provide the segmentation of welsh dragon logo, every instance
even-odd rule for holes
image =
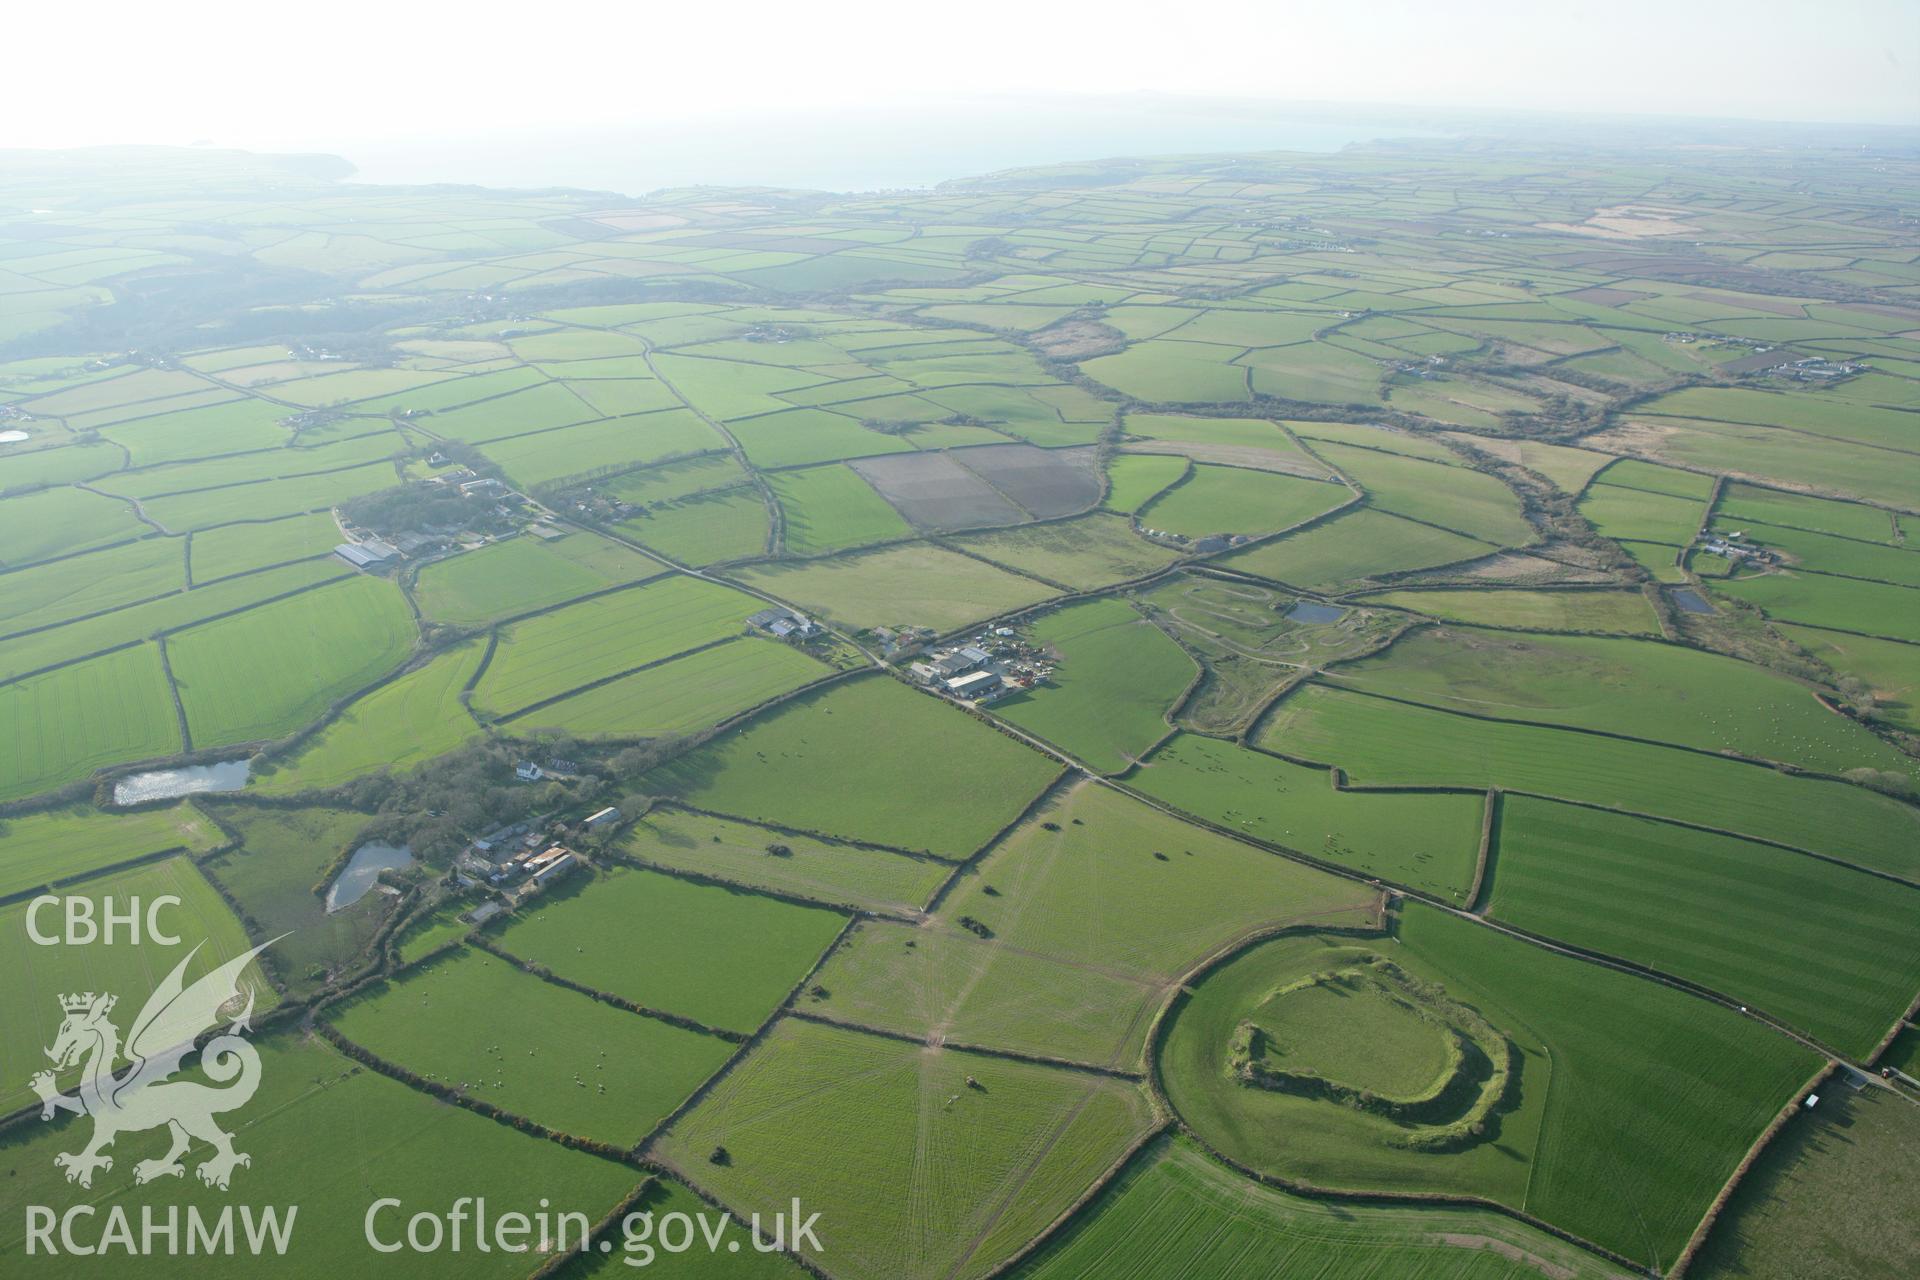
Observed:
[[[172,1143],[164,1156],[140,1161],[133,1167],[136,1184],[186,1173],[182,1160],[197,1139],[215,1149],[194,1170],[202,1182],[225,1191],[236,1168],[251,1165],[250,1157],[234,1149],[231,1136],[213,1119],[250,1101],[259,1084],[260,1057],[245,1038],[255,1002],[251,985],[228,1027],[198,1051],[201,1073],[224,1088],[173,1079],[201,1033],[218,1024],[224,1009],[243,999],[238,978],[267,942],[224,964],[187,987],[182,976],[201,944],[197,944],[156,988],[134,1020],[123,1046],[119,1031],[109,1019],[118,997],[90,992],[59,997],[65,1017],[52,1046],[44,1050],[55,1066],[34,1075],[29,1083],[42,1100],[41,1119],[50,1120],[62,1109],[93,1118],[93,1136],[83,1149],[53,1158],[68,1180],[89,1189],[96,1170],[111,1170],[113,1161],[104,1151],[121,1134],[166,1126]],[[75,1094],[61,1094],[56,1084],[57,1074],[85,1062]],[[123,1056],[131,1065],[121,1074],[114,1069]]]

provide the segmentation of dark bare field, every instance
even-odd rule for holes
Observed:
[[[941,531],[1015,524],[1028,518],[976,473],[959,464],[950,454],[942,452],[888,455],[849,462],[907,521],[924,530]]]
[[[951,456],[1034,516],[1044,520],[1078,513],[1092,508],[1101,498],[1101,482],[1095,467],[1097,450],[1090,446],[1050,450],[1030,445],[1028,444],[985,445],[957,451]]]

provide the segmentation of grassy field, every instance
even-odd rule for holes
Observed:
[[[124,813],[98,810],[84,804],[44,810],[0,819],[0,895],[8,895],[80,876],[130,860],[176,848],[202,853],[222,842],[220,831],[185,803]]]
[[[1047,684],[995,701],[992,711],[1106,773],[1122,772],[1171,729],[1167,717],[1172,705],[1197,675],[1196,665],[1179,646],[1122,600],[1107,598],[1080,603],[1045,615],[1028,628],[1030,641],[1059,656],[1060,662]]]
[[[662,555],[696,567],[720,561],[757,556],[764,552],[768,525],[767,509],[762,498],[751,486],[709,492],[650,508],[645,515],[632,517],[619,526],[621,532]]]
[[[123,761],[168,756],[181,750],[180,726],[156,644],[140,644],[0,686],[0,740],[10,748],[0,759],[0,802],[52,789],[83,778],[99,768]]]
[[[934,699],[887,678],[869,676],[804,696],[647,776],[648,787],[698,806],[734,815],[955,858],[966,857],[1020,811],[1059,770],[1046,758]],[[926,769],[926,761],[938,758],[942,768]]]
[[[1556,724],[1786,762],[1837,774],[1862,766],[1905,770],[1912,763],[1860,726],[1826,710],[1804,686],[1758,666],[1680,646],[1630,639],[1501,634],[1451,626],[1411,631],[1385,653],[1330,670],[1329,677],[1360,690],[1496,718]]]
[[[128,501],[72,488],[53,488],[8,499],[0,505],[0,546],[7,548],[0,560],[0,567],[11,568],[143,537],[151,531],[137,520]]]
[[[1632,817],[1582,810],[1532,798],[1510,797],[1503,803],[1489,912],[1522,928],[1667,971],[1748,1003],[1852,1055],[1868,1054],[1902,1015],[1920,984],[1920,945],[1910,924],[1920,913],[1920,891],[1769,846]]]
[[[1816,1274],[1855,1277],[1910,1275],[1920,1269],[1920,1244],[1909,1229],[1909,1207],[1903,1192],[1920,1174],[1920,1110],[1881,1089],[1853,1090],[1835,1081],[1812,1114],[1797,1116],[1774,1141],[1742,1182],[1689,1273],[1713,1280],[1791,1280]]]
[[[1184,823],[1109,788],[1082,782],[1051,798],[957,884],[928,928],[867,922],[827,964],[818,979],[829,995],[803,999],[800,1007],[828,1017],[971,1045],[1022,1051],[1124,1069],[1139,1067],[1149,1023],[1172,984],[1206,956],[1254,929],[1292,922],[1363,924],[1370,918],[1375,892]]]
[[[572,981],[722,1029],[752,1033],[781,1002],[845,924],[844,916],[731,889],[694,883],[651,871],[615,868],[572,892],[539,900],[496,937],[501,946]]]
[[[1339,765],[1357,786],[1420,785],[1498,787],[1659,816],[1777,841],[1903,875],[1920,877],[1920,810],[1867,789],[1693,752],[1540,726],[1498,722],[1368,697],[1315,682],[1292,691],[1263,722],[1255,741],[1271,750]]]
[[[662,571],[658,563],[593,533],[573,532],[557,540],[543,540],[527,534],[427,565],[420,572],[415,591],[423,614],[432,619],[462,625],[474,625],[532,611],[620,583],[637,581]]]
[[[1544,1273],[1562,1277],[1614,1277],[1626,1274],[1598,1257],[1506,1216],[1486,1210],[1445,1207],[1335,1204],[1263,1186],[1220,1164],[1188,1138],[1158,1141],[1096,1200],[1093,1211],[1075,1220],[1014,1274],[1022,1280],[1059,1280],[1096,1275],[1118,1280],[1149,1280],[1176,1275],[1204,1275],[1217,1280],[1262,1280],[1282,1276],[1416,1275],[1428,1280],[1530,1280]]]
[[[1771,572],[1757,576],[1717,580],[1712,590],[1746,601],[1780,620],[1840,629],[1920,646],[1920,590],[1817,573]]]
[[[149,538],[5,574],[4,599],[0,599],[0,634],[12,634],[123,606],[181,588],[185,585],[181,546],[177,539]]]
[[[1109,487],[1103,506],[1110,511],[1131,515],[1188,472],[1189,463],[1183,458],[1173,455],[1116,454],[1109,460],[1107,468]]]
[[[621,848],[631,855],[657,865],[778,892],[874,910],[905,912],[919,909],[952,870],[946,863],[785,832],[706,814],[659,806],[633,821],[622,836]],[[770,846],[784,847],[786,853],[771,853]]]
[[[1204,820],[1378,877],[1464,903],[1477,854],[1485,798],[1474,794],[1372,794],[1335,790],[1327,769],[1306,767],[1213,738],[1183,733],[1155,752],[1126,782],[1144,793]]]
[[[1064,521],[970,535],[954,540],[954,544],[978,556],[1026,574],[1082,592],[1146,576],[1173,562],[1175,551],[1135,535],[1127,522],[1110,514],[1093,514]]]
[[[785,543],[787,551],[800,555],[815,555],[875,542],[912,537],[913,529],[860,475],[842,464],[777,473],[768,479],[785,513]]]
[[[322,877],[337,855],[351,847],[371,816],[344,808],[314,807],[289,808],[230,803],[212,809],[224,824],[237,832],[242,846],[207,862],[204,869],[228,892],[267,938],[287,934],[269,954],[280,977],[296,995],[310,992],[335,971],[345,968],[361,954],[393,902],[388,896],[371,892],[352,906],[331,914],[324,910]]]
[[[1249,418],[1224,418],[1138,413],[1125,415],[1122,428],[1128,437],[1183,445],[1222,446],[1273,455],[1273,459],[1256,464],[1306,475],[1326,475],[1326,468],[1309,455],[1280,427],[1271,421]]]
[[[196,532],[192,538],[190,561],[196,584],[328,552],[341,541],[338,527],[328,513],[312,513],[258,523],[228,525]]]
[[[638,1015],[543,981],[483,952],[462,949],[330,1009],[327,1019],[351,1040],[426,1077],[554,1129],[623,1146],[637,1142],[731,1054],[730,1042]]]
[[[96,878],[67,892],[93,901],[96,922],[109,904],[123,912],[130,897],[148,903],[166,894],[179,898],[178,905],[160,909],[159,925],[181,941],[171,946],[145,938],[136,946],[119,937],[113,945],[38,945],[28,935],[28,902],[0,907],[0,955],[10,979],[0,991],[0,1110],[10,1111],[36,1101],[27,1078],[49,1064],[41,1049],[52,1044],[63,1019],[60,996],[83,991],[113,992],[119,996],[119,1024],[126,1027],[169,972],[199,944],[185,979],[189,983],[251,947],[238,920],[186,857],[176,857],[145,866]],[[261,1014],[278,1001],[256,964],[242,981],[252,984]],[[61,910],[41,911],[36,927],[57,937],[62,934]],[[78,1070],[60,1074],[62,1088],[71,1087]]]
[[[416,637],[413,617],[397,588],[378,579],[359,576],[176,634],[168,640],[168,656],[195,747],[279,737],[316,718],[332,701],[362,687],[404,660]]]
[[[735,487],[746,481],[747,474],[730,454],[714,454],[681,461],[666,463],[625,473],[606,482],[602,487],[604,491],[631,503],[650,506],[656,503],[668,502],[710,489]]]
[[[15,637],[0,644],[0,680],[12,678],[133,643],[227,613],[248,608],[264,600],[324,582],[347,580],[349,572],[343,563],[328,559],[307,561],[216,582],[187,591],[172,591],[109,611]]]
[[[1325,1186],[1476,1194],[1509,1204],[1654,1267],[1671,1263],[1709,1201],[1792,1089],[1811,1075],[1818,1060],[1810,1051],[1733,1013],[1641,979],[1547,952],[1425,907],[1407,906],[1394,944],[1308,934],[1261,944],[1208,976],[1172,1021],[1160,1068],[1171,1102],[1207,1141],[1258,1169]],[[1326,1100],[1248,1087],[1221,1069],[1234,1026],[1278,985],[1376,953],[1480,1012],[1513,1045],[1520,1079],[1516,1096],[1496,1113],[1485,1136],[1452,1149],[1423,1150],[1402,1145],[1395,1122]]]
[[[769,1212],[795,1196],[821,1216],[821,1262],[847,1278],[978,1277],[1011,1255],[1059,1213],[1152,1124],[1149,1103],[1137,1086],[1122,1081],[893,1041],[788,1019],[666,1135],[659,1151],[669,1164],[688,1171],[738,1210]],[[727,1148],[729,1162],[713,1165],[707,1157],[718,1145]]]
[[[835,557],[805,564],[757,566],[735,570],[731,576],[747,585],[799,605],[836,624],[857,630],[877,626],[923,625],[944,632],[1046,599],[1056,593],[1049,587],[939,547],[919,544]]]
[[[507,714],[598,680],[743,632],[745,619],[759,607],[756,600],[724,587],[680,574],[651,583],[609,594],[510,624],[502,630],[494,655],[473,692],[475,705],[495,714]]]
[[[1356,482],[1367,493],[1369,506],[1433,525],[1500,546],[1522,545],[1536,540],[1537,535],[1523,516],[1519,497],[1497,477],[1460,467],[1441,468],[1444,464],[1361,447],[1332,443],[1317,443],[1316,452]]]
[[[1920,685],[1920,646],[1847,634],[1810,627],[1779,626],[1780,632],[1839,673],[1861,679],[1874,695],[1873,716],[1907,730],[1920,730],[1920,698],[1915,697]]]
[[[1730,482],[1716,508],[1716,522],[1737,526],[1744,521],[1802,530],[1882,544],[1892,543],[1896,534],[1895,521],[1890,512],[1875,507]]]
[[[383,1243],[404,1240],[408,1216],[431,1206],[440,1213],[462,1196],[486,1197],[489,1215],[521,1211],[532,1217],[546,1198],[552,1212],[579,1212],[594,1222],[613,1208],[640,1180],[634,1169],[537,1139],[425,1096],[345,1058],[321,1040],[284,1034],[261,1041],[261,1088],[236,1127],[236,1147],[254,1160],[235,1173],[231,1192],[258,1206],[300,1206],[287,1255],[274,1261],[274,1273],[304,1280],[324,1280],[370,1265],[364,1222],[374,1198],[401,1198],[404,1207],[382,1213],[375,1226]],[[125,1209],[137,1232],[143,1206],[153,1206],[162,1224],[168,1208],[195,1204],[205,1216],[217,1215],[224,1202],[193,1178],[161,1178],[138,1188],[123,1169],[166,1150],[163,1136],[152,1132],[125,1135],[115,1147],[115,1168],[92,1191],[104,1220],[108,1207]],[[77,1121],[19,1127],[0,1140],[0,1160],[12,1200],[62,1205],[72,1192],[53,1163],[55,1152],[74,1149],[82,1134]],[[523,1277],[530,1263],[527,1254],[477,1251],[470,1228],[464,1250],[403,1254],[410,1277]],[[206,1258],[186,1251],[184,1214],[179,1255],[155,1254],[123,1266],[123,1274],[177,1278],[206,1274]],[[48,1257],[43,1248],[31,1268],[51,1276],[96,1274],[98,1258]],[[0,1230],[0,1264],[10,1267],[25,1254],[24,1220],[11,1213]]]
[[[1262,535],[1289,528],[1350,500],[1353,494],[1345,486],[1273,472],[1204,464],[1195,466],[1188,477],[1164,491],[1138,511],[1140,524],[1195,539],[1215,533]]]
[[[254,769],[250,787],[264,794],[284,794],[334,786],[382,769],[403,771],[478,737],[481,730],[458,697],[484,655],[484,644],[477,638],[456,646],[350,704],[338,717],[288,755]]]
[[[1496,590],[1444,590],[1388,591],[1364,597],[1368,603],[1392,606],[1470,625],[1538,630],[1634,635],[1660,635],[1660,630],[1650,602],[1640,592],[1617,590],[1546,590],[1500,589]]]
[[[1229,555],[1221,563],[1225,567],[1306,589],[1326,591],[1365,579],[1480,558],[1497,550],[1492,545],[1364,507],[1347,513],[1307,530]]]
[[[563,698],[514,721],[517,731],[551,728],[589,737],[654,737],[698,731],[829,673],[828,669],[799,649],[757,638],[737,638]]]

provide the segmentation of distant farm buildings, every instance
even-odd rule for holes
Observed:
[[[334,548],[335,555],[357,569],[372,569],[386,565],[400,555],[398,548],[383,540],[375,538],[355,543],[341,543]]]
[[[747,617],[747,625],[777,639],[791,639],[808,640],[821,633],[818,625],[804,616],[786,608],[776,606],[759,611]]]

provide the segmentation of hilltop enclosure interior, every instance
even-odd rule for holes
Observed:
[[[156,982],[172,953],[89,960],[23,940],[30,898],[174,893],[196,977],[262,943],[255,1034],[267,1065],[245,1194],[288,1197],[319,1167],[293,1275],[361,1264],[362,1185],[424,1205],[486,1191],[501,1212],[565,1195],[598,1225],[582,1258],[476,1253],[409,1258],[410,1275],[619,1275],[617,1209],[820,1210],[824,1248],[716,1254],[711,1275],[849,1280],[1411,1274],[1455,1278],[1795,1274],[1785,1224],[1825,1217],[1874,1244],[1840,1276],[1920,1269],[1911,1140],[1920,944],[1920,161],[1880,150],[1569,146],[1432,138],[1288,153],[1075,162],[878,195],[697,187],[647,195],[351,184],[332,160],[192,149],[0,154],[0,1116],[0,1258],[23,1256],[20,1205],[68,1191],[53,1162],[79,1121],[43,1125],[28,1080],[61,1025],[56,993]],[[108,1176],[116,1203],[165,1207],[205,1199],[197,1180]],[[127,1134],[121,1174],[165,1140]]]

